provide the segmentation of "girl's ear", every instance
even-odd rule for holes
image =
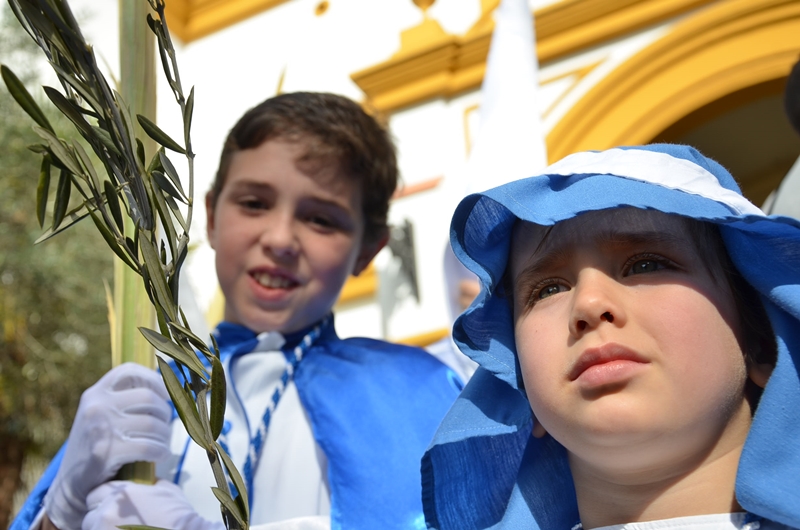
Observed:
[[[534,417],[534,426],[532,431],[532,435],[536,438],[543,438],[547,434],[546,430],[540,422]]]
[[[759,364],[753,363],[748,363],[748,377],[754,384],[763,389],[766,385],[774,367],[768,363],[763,363]]]

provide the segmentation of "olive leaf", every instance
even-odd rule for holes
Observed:
[[[216,482],[215,492],[227,527],[236,530],[249,528],[249,509],[243,478],[216,440],[223,430],[226,394],[225,373],[213,335],[211,349],[190,330],[178,302],[179,271],[189,252],[189,234],[194,208],[194,155],[190,135],[194,104],[194,88],[185,98],[174,50],[165,17],[163,0],[146,0],[153,12],[146,19],[156,38],[163,70],[183,118],[182,145],[145,116],[134,116],[121,95],[108,82],[98,67],[92,48],[85,41],[66,0],[8,0],[15,17],[44,53],[55,73],[61,87],[44,87],[45,98],[80,132],[82,142],[67,142],[59,136],[30,92],[10,69],[0,65],[2,78],[17,103],[30,115],[43,142],[29,148],[42,158],[36,192],[36,211],[41,227],[47,227],[36,243],[46,240],[89,216],[111,251],[142,278],[144,289],[154,306],[159,331],[140,328],[144,338],[156,349],[174,362],[174,366],[157,357],[162,376],[178,414],[191,438],[206,451]],[[166,155],[165,148],[185,156],[188,178],[183,182],[173,163]],[[133,128],[137,121],[146,135],[161,146],[148,159],[143,143]],[[52,173],[57,169],[59,173],[54,199],[50,200]],[[237,490],[232,495],[227,477]],[[136,525],[125,528],[153,528]],[[80,197],[80,204],[70,207]]]

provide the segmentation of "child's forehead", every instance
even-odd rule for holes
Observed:
[[[585,245],[598,242],[624,244],[652,241],[691,241],[690,225],[685,218],[657,211],[626,207],[607,210],[587,212],[570,219],[548,226],[539,225],[525,221],[518,221],[514,226],[511,249],[512,256],[530,257],[556,249],[561,249],[577,245]]]

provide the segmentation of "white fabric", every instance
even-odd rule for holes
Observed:
[[[466,188],[464,195],[488,189],[504,183],[533,175],[546,166],[547,158],[543,132],[537,100],[538,80],[538,59],[535,52],[535,38],[532,16],[527,0],[503,0],[494,12],[495,26],[487,62],[487,66],[481,90],[480,116],[479,125],[467,165]]]
[[[602,152],[583,152],[570,155],[546,168],[542,173],[548,175],[607,174],[639,181],[646,182],[700,196],[725,204],[733,209],[737,214],[764,215],[761,210],[736,192],[723,188],[713,174],[694,163],[662,153],[641,150],[610,149]]]
[[[255,525],[308,516],[330,516],[330,496],[327,480],[327,459],[313,437],[310,422],[303,408],[295,384],[289,383],[273,415],[259,462],[254,475],[254,500],[251,508],[251,524]],[[239,470],[243,470],[249,447],[248,421],[251,435],[255,433],[286,365],[285,355],[277,350],[284,342],[279,333],[259,335],[260,342],[254,351],[233,360],[232,365],[225,366],[228,379],[228,404],[225,418],[232,426],[226,437],[232,459]],[[219,504],[210,489],[215,483],[204,451],[190,441],[181,422],[176,420],[173,424],[172,449],[174,454],[167,477],[172,478],[177,470],[178,460],[188,443],[188,449],[180,470],[180,486],[199,514],[214,521],[220,520]]]
[[[771,521],[763,520],[757,520],[749,523],[745,523],[746,513],[733,513],[731,514],[717,514],[683,517],[652,521],[600,527],[590,530],[791,530],[790,527]]]
[[[160,376],[150,369],[131,363],[125,363],[108,372],[98,382],[83,393],[69,437],[66,451],[57,474],[44,500],[44,510],[55,525],[62,530],[78,529],[88,509],[86,499],[91,490],[113,477],[125,462],[161,460],[168,457],[169,424],[171,412],[167,402],[169,398]]]
[[[507,182],[536,174],[547,165],[545,137],[538,104],[538,70],[533,19],[527,0],[503,0],[494,12],[495,24],[481,91],[480,117],[471,152],[462,175],[453,175],[461,181],[457,184],[449,183],[448,188],[453,206],[466,195],[491,188]],[[461,311],[458,301],[458,284],[461,279],[475,276],[454,257],[446,242],[444,266],[446,293],[452,324]],[[431,353],[457,372],[466,383],[478,365],[461,353],[449,337],[425,348]]]

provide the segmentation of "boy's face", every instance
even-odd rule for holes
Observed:
[[[521,222],[514,229],[510,267],[513,284],[516,346],[527,394],[534,414],[542,426],[569,450],[571,466],[584,465],[596,471],[623,472],[629,480],[638,471],[681,473],[708,456],[740,448],[750,424],[750,410],[743,393],[747,376],[733,300],[720,271],[716,280],[699,254],[684,220],[664,213],[627,208],[585,214],[549,228]]]
[[[246,326],[255,332],[276,331],[287,333],[299,330],[320,320],[331,310],[347,277],[361,272],[384,243],[363,244],[364,223],[359,185],[339,170],[338,164],[322,160],[300,161],[306,150],[304,142],[290,142],[278,139],[265,142],[258,147],[237,152],[233,155],[225,183],[213,209],[211,197],[207,197],[207,227],[210,244],[215,249],[218,279],[226,299],[225,320]]]

